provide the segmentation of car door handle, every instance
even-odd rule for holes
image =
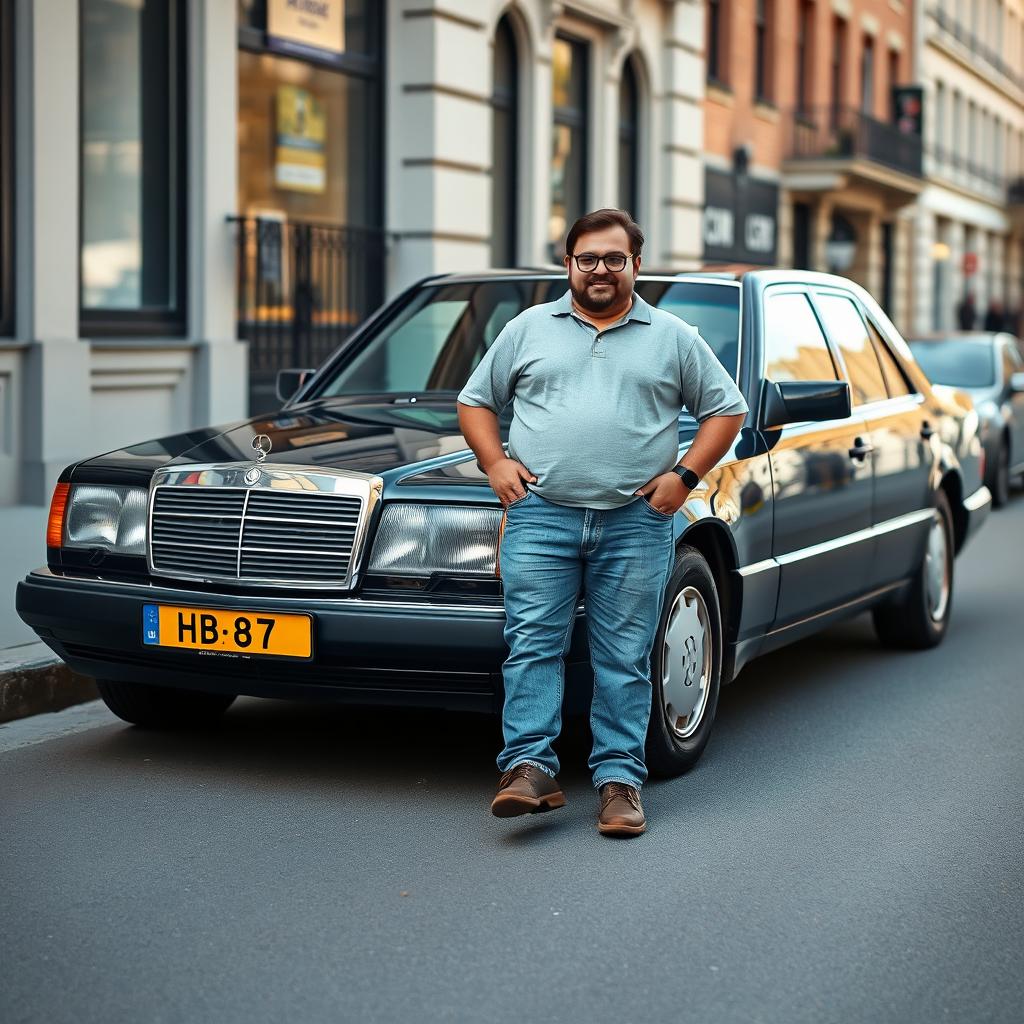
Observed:
[[[849,456],[853,459],[861,461],[869,454],[874,451],[874,447],[871,443],[866,443],[860,438],[856,438],[854,447],[849,448]]]
[[[928,421],[924,421],[921,426],[920,435],[924,440],[928,440],[934,435],[935,431],[930,425]]]

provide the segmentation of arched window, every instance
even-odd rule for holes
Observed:
[[[638,200],[639,102],[639,89],[633,58],[625,61],[621,78],[619,97],[618,164],[618,206],[630,212],[634,219],[639,217]]]
[[[508,18],[504,15],[498,23],[494,43],[494,68],[492,98],[492,265],[508,267],[516,266],[517,200],[518,178],[517,174],[518,152],[517,142],[518,102],[518,63],[514,33]]]

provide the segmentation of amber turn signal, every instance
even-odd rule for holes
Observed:
[[[62,545],[63,525],[70,487],[69,483],[57,483],[51,500],[46,537],[47,548],[60,548]]]

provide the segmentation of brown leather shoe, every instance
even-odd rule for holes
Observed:
[[[600,787],[600,809],[598,821],[599,832],[606,835],[621,836],[631,836],[643,833],[647,827],[638,789],[624,783],[610,782]]]
[[[552,810],[564,806],[566,802],[564,794],[556,780],[534,765],[527,763],[521,763],[512,767],[501,776],[497,793],[491,805],[491,812],[498,817],[509,817]]]

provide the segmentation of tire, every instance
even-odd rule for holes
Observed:
[[[999,445],[990,481],[988,485],[993,497],[992,503],[994,508],[1000,508],[1006,505],[1010,496],[1010,455],[1007,443],[1004,439]]]
[[[901,649],[928,649],[938,645],[947,631],[952,607],[954,556],[954,540],[951,508],[945,492],[940,490],[935,494],[933,519],[921,561],[909,588],[901,598],[878,605],[872,611],[875,629],[880,641],[886,646]],[[943,591],[940,572],[944,572],[945,587]]]
[[[646,762],[651,775],[673,777],[687,771],[697,763],[710,737],[719,698],[723,650],[720,602],[715,580],[706,560],[695,548],[684,546],[679,549],[668,585],[651,656],[652,706],[646,742]]]
[[[162,729],[184,728],[209,725],[218,720],[235,699],[234,695],[216,694],[166,687],[98,679],[96,683],[100,696],[111,711],[126,722],[147,728]]]

